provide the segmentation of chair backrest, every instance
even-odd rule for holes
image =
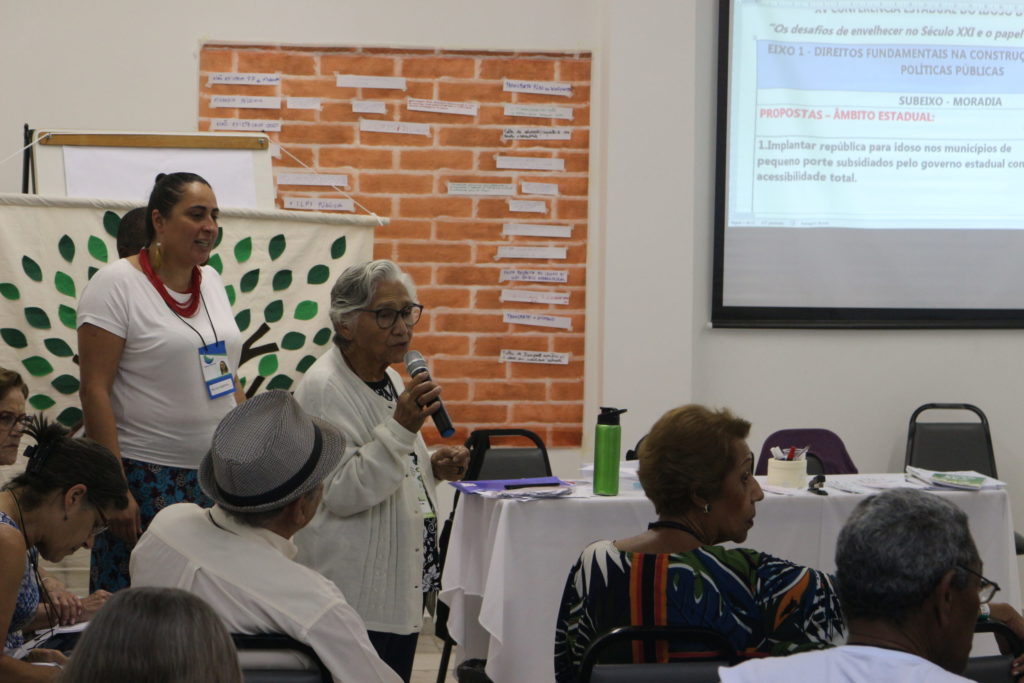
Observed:
[[[921,406],[914,411],[909,422],[905,464],[938,471],[973,470],[991,477],[997,477],[994,454],[988,422],[983,412],[972,404],[929,403]],[[958,411],[972,414],[978,421],[962,422],[924,422],[917,419],[928,410]]]
[[[969,680],[985,683],[1007,683],[1014,680],[1010,673],[1010,665],[1014,658],[1022,653],[1022,642],[1010,628],[1001,622],[989,620],[978,622],[975,628],[975,633],[989,632],[994,634],[1006,644],[1011,652],[1007,654],[982,656],[969,658],[966,668],[962,675]]]
[[[771,458],[770,449],[775,446],[785,449],[792,447],[802,448],[808,445],[810,451],[821,461],[822,472],[811,472],[811,462],[808,463],[808,471],[812,474],[857,474],[858,470],[849,455],[844,443],[838,435],[828,429],[816,428],[788,429],[779,430],[769,435],[762,446],[755,473],[759,475],[767,474],[767,462]]]
[[[718,682],[718,666],[737,664],[740,658],[729,640],[723,635],[710,629],[667,625],[663,626],[622,626],[614,628],[600,635],[591,642],[583,656],[577,681],[581,683],[623,683],[641,681],[677,681]],[[708,649],[694,652],[674,652],[671,656],[672,661],[653,663],[625,663],[601,661],[608,653],[631,641],[640,641],[645,648],[651,647],[658,641],[681,641]]]
[[[523,429],[485,429],[472,431],[465,444],[470,453],[470,459],[465,478],[470,481],[477,480],[508,479],[552,476],[547,450],[541,438],[531,431]],[[499,438],[516,437],[530,441],[532,445],[528,447],[492,447],[491,439]]]
[[[311,647],[286,635],[277,633],[264,633],[262,634],[231,634],[239,655],[239,659],[246,683],[329,683],[333,680],[329,671]]]

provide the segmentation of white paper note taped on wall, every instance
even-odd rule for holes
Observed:
[[[545,81],[533,81],[514,79],[505,79],[503,85],[504,92],[517,92],[537,94],[554,95],[568,97],[572,96],[572,85],[568,83]]]
[[[508,208],[510,212],[538,213],[543,214],[548,214],[548,208],[546,202],[537,200],[508,200]]]
[[[564,247],[523,247],[499,246],[497,252],[496,259],[565,259],[567,255],[567,249]]]
[[[567,128],[557,127],[520,126],[522,127],[508,127],[503,129],[502,139],[506,141],[511,140],[571,140],[571,129]]]
[[[355,212],[355,207],[354,200],[350,199],[317,198],[307,197],[284,197],[283,204],[285,209],[293,209],[319,211],[340,211]]]
[[[321,110],[321,102],[320,98],[314,97],[288,97],[286,101],[288,109],[317,110]]]
[[[386,114],[386,103],[382,101],[364,100],[352,100],[352,111],[355,113]]]
[[[281,97],[267,97],[232,95],[216,95],[211,98],[211,108],[239,108],[262,109],[280,109],[281,105]]]
[[[552,105],[538,105],[504,104],[504,116],[511,116],[544,118],[567,119],[571,120],[573,117],[573,109],[569,107],[560,107]]]
[[[518,312],[503,312],[503,322],[513,324],[518,324],[572,330],[572,318],[561,316],[554,316],[541,314]]]
[[[278,73],[245,73],[217,72],[209,74],[207,85],[218,85],[222,84],[239,85],[280,85],[282,76]]]
[[[408,98],[406,105],[408,110],[429,112],[447,114],[475,116],[478,112],[479,105],[475,103],[456,102],[439,100]]]
[[[521,189],[523,194],[531,194],[557,196],[559,193],[559,187],[557,183],[550,183],[528,182],[525,181],[521,183]]]
[[[342,174],[291,173],[281,173],[276,176],[278,185],[300,185],[313,186],[348,187],[348,174]]]
[[[495,159],[497,169],[545,170],[552,171],[565,171],[565,160],[560,158],[534,157],[524,157],[497,155]]]
[[[568,270],[560,270],[524,269],[511,268],[509,269],[502,269],[500,272],[499,282],[515,281],[524,282],[557,283],[568,283]]]
[[[373,132],[417,135],[430,136],[431,132],[428,124],[406,122],[360,119],[360,131]]]
[[[503,225],[503,230],[502,234],[510,236],[546,237],[561,238],[570,238],[572,235],[572,225],[566,225],[524,224],[519,223],[507,223]]]
[[[281,121],[254,119],[232,119],[225,118],[221,119],[212,119],[210,130],[246,131],[269,132],[279,132],[281,129]]]
[[[511,196],[516,194],[515,188],[515,184],[489,183],[467,182],[463,183],[457,182],[447,182],[447,193],[451,195],[474,196]]]
[[[378,89],[389,89],[406,90],[406,79],[401,77],[389,77],[343,74],[336,74],[336,87],[343,87],[361,88]]]
[[[570,302],[570,294],[566,292],[557,292],[530,290],[502,289],[500,297],[500,301],[557,305],[568,305]]]
[[[500,349],[500,362],[507,362],[529,363],[542,364],[566,365],[570,362],[571,353],[563,353],[540,351]]]
[[[274,142],[270,142],[269,149],[270,153],[273,158],[281,159],[281,148],[279,144]]]

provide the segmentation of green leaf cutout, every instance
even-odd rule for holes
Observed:
[[[248,308],[236,314],[235,318],[236,324],[240,331],[244,331],[249,327],[251,320],[251,314]]]
[[[14,348],[25,348],[28,343],[26,337],[20,330],[13,328],[4,328],[0,330],[0,338],[10,346]]]
[[[303,373],[316,361],[316,357],[311,355],[305,355],[299,362],[296,367],[296,370],[301,373]]]
[[[51,325],[49,317],[43,309],[36,307],[26,307],[24,312],[27,321],[29,325],[37,329],[50,329]]]
[[[28,403],[37,411],[43,411],[48,409],[57,403],[53,399],[48,396],[41,394],[37,394],[32,396],[28,399]]]
[[[250,237],[246,237],[239,241],[234,248],[234,254],[235,258],[238,263],[243,263],[251,257],[252,251],[252,241]]]
[[[107,263],[109,257],[106,243],[98,237],[93,235],[88,238],[87,248],[90,255],[95,259],[104,263]]]
[[[221,243],[224,235],[224,231],[222,226],[218,226],[218,231],[216,239],[214,244],[214,248],[218,247]]]
[[[22,268],[26,275],[31,279],[37,282],[42,282],[42,273],[40,267],[37,262],[27,256],[22,256]]]
[[[74,426],[81,422],[83,414],[80,408],[74,407],[68,407],[57,416],[57,421],[68,427]]]
[[[299,320],[308,320],[312,319],[317,315],[318,307],[315,301],[308,300],[299,302],[296,307],[294,317]]]
[[[281,291],[286,289],[291,285],[292,279],[292,270],[282,270],[275,273],[272,282],[272,287],[274,291]]]
[[[103,222],[104,228],[108,234],[116,239],[117,237],[121,219],[115,212],[107,210],[103,216]]]
[[[76,289],[75,284],[72,278],[64,272],[59,271],[55,274],[54,283],[57,291],[69,297],[76,298]]]
[[[0,283],[0,295],[9,300],[16,300],[20,298],[20,293],[16,285],[9,283]]]
[[[234,305],[236,300],[236,293],[235,289],[233,285],[225,285],[225,291],[229,300],[229,304]]]
[[[314,343],[321,346],[325,345],[327,342],[331,340],[333,329],[324,327],[320,330],[314,335],[313,340]]]
[[[249,271],[243,275],[240,281],[239,288],[242,293],[254,290],[257,285],[259,280],[259,269],[255,269],[250,271]]]
[[[97,273],[99,269],[95,267],[91,266],[88,269],[87,276],[87,280],[91,280],[93,276]]]
[[[22,363],[31,376],[37,377],[45,375],[53,372],[53,367],[46,359],[39,356],[33,356],[23,360]]]
[[[268,246],[268,250],[271,260],[275,260],[285,251],[286,245],[286,238],[282,233],[271,238]]]
[[[346,241],[346,237],[342,236],[333,242],[331,246],[331,258],[336,260],[344,255],[347,248]]]
[[[208,265],[209,265],[216,270],[218,274],[223,274],[223,265],[222,260],[219,254],[214,254],[209,258]]]
[[[277,372],[278,366],[278,360],[276,354],[270,354],[263,357],[260,361],[258,366],[259,374],[265,377],[272,375]]]
[[[282,348],[289,350],[300,350],[305,343],[305,335],[298,332],[289,332],[283,336],[281,344]]]
[[[264,317],[267,323],[276,323],[283,317],[283,302],[280,300],[275,300],[267,305],[264,310]]]
[[[60,239],[58,243],[58,252],[66,261],[70,263],[73,261],[76,251],[75,243],[71,237],[65,234]]]
[[[44,340],[44,344],[48,351],[55,356],[60,357],[69,357],[74,355],[74,353],[70,346],[64,341],[58,338],[48,338]]]
[[[80,384],[78,378],[67,374],[59,376],[52,381],[51,384],[58,392],[65,395],[72,394],[78,391]]]
[[[58,308],[58,316],[63,325],[68,328],[73,330],[77,329],[76,320],[77,318],[75,309],[62,304]]]
[[[277,389],[286,390],[290,388],[293,382],[291,378],[282,374],[278,374],[267,385],[267,390],[273,390]]]
[[[324,265],[320,264],[311,267],[307,275],[307,283],[313,285],[323,284],[328,279],[330,272],[329,268]]]

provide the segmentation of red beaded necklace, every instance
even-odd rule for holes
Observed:
[[[139,253],[139,262],[143,272],[171,310],[180,316],[186,318],[192,317],[197,311],[201,298],[199,294],[202,276],[198,266],[193,267],[188,293],[190,298],[183,304],[176,301],[168,292],[166,287],[156,274],[150,261],[148,248],[143,248]]]

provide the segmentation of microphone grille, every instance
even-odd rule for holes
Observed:
[[[424,370],[427,368],[425,359],[419,351],[411,350],[405,354],[404,360],[408,373],[412,375],[419,371]]]

